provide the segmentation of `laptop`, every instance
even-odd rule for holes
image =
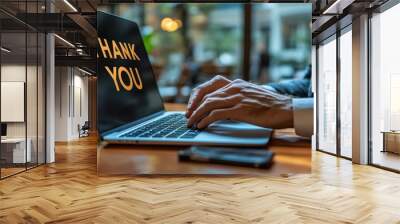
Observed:
[[[221,121],[211,124],[208,128],[201,130],[189,129],[186,124],[187,120],[183,111],[170,112],[165,110],[163,101],[158,89],[157,83],[137,24],[128,20],[101,12],[97,12],[98,52],[97,69],[98,73],[97,84],[98,129],[101,140],[109,143],[136,144],[179,145],[213,145],[236,146],[263,146],[267,144],[271,136],[272,130],[245,123],[232,121]]]

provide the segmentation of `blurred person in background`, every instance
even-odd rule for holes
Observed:
[[[269,77],[269,70],[268,72],[270,65],[270,57],[267,46],[265,44],[261,43],[259,46],[259,51],[258,49],[259,54],[258,73],[258,82],[261,83],[268,83],[270,82]]]

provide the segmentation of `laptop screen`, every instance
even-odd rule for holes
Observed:
[[[151,66],[144,45],[139,29],[136,23],[122,18],[101,12],[97,12],[97,28],[98,36],[97,43],[98,47],[97,52],[98,56],[97,65],[97,92],[98,128],[100,135],[107,131],[116,128],[157,112],[164,110],[163,104]]]

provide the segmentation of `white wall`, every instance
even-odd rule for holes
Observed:
[[[69,69],[66,67],[56,67],[55,70],[55,141],[68,141],[69,124],[68,126],[69,108],[69,87],[70,80],[69,73]]]
[[[44,133],[45,135],[44,127],[45,123],[44,118],[44,83],[42,69],[41,67],[31,66],[25,66],[25,64],[3,64],[1,67],[1,81],[8,82],[24,82],[26,85],[26,107],[22,108],[23,112],[26,112],[27,118],[25,122],[7,122],[7,138],[25,138],[25,134],[31,144],[33,162],[36,162],[36,158],[39,158],[39,163],[44,163]],[[1,108],[1,110],[8,110],[11,108]],[[36,153],[40,153],[38,157],[36,157]],[[7,97],[6,95],[1,97]]]
[[[78,125],[83,125],[85,121],[88,121],[88,78],[76,68],[66,67],[56,67],[56,75],[55,108],[55,124],[56,128],[55,137],[55,141],[68,141],[79,138]]]
[[[14,81],[25,82],[25,73],[26,75],[25,68],[26,70],[25,65],[20,65],[17,64],[13,65],[2,65],[1,68],[1,81]],[[14,123],[7,123],[7,137],[25,137],[25,123],[23,122],[18,122]],[[5,110],[8,108],[1,108],[1,110]]]
[[[27,83],[27,115],[28,129],[32,127],[36,131],[36,122],[37,118],[36,111],[37,104],[36,85],[36,80],[32,76],[33,73],[36,78],[36,66],[29,66],[26,68],[25,65],[11,64],[6,64],[1,66],[1,81],[14,81],[23,82]],[[10,137],[25,137],[25,122],[11,122],[13,123],[8,123],[7,128],[7,135]],[[26,69],[28,73],[28,83],[25,79],[26,73]],[[1,110],[7,110],[7,108],[1,108]],[[43,105],[39,105],[40,108]],[[30,131],[28,130],[28,135]]]

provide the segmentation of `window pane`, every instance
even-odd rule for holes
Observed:
[[[253,14],[252,25],[252,60],[250,80],[263,84],[271,82],[278,82],[286,79],[301,78],[296,76],[297,73],[302,74],[301,71],[308,67],[310,63],[311,47],[310,48],[311,36],[310,24],[311,22],[311,4],[286,4],[272,4],[258,3],[252,5]]]
[[[398,133],[388,133],[386,140],[382,132],[400,131],[400,114],[398,97],[400,93],[400,64],[398,60],[398,54],[400,51],[400,34],[395,27],[398,27],[398,21],[400,21],[400,5],[397,5],[392,8],[380,14],[375,15],[372,19],[372,78],[371,82],[372,88],[371,114],[372,118],[372,163],[398,170],[400,170],[400,158],[399,154],[400,144],[400,137]],[[383,146],[385,141],[386,147]],[[386,152],[382,152],[385,148]]]
[[[318,51],[318,122],[318,149],[332,153],[336,153],[336,41],[335,39],[327,43],[319,46]]]
[[[341,132],[340,141],[341,145],[340,149],[343,156],[351,158],[352,156],[352,34],[351,30],[341,35],[340,40],[340,98],[340,110]]]

